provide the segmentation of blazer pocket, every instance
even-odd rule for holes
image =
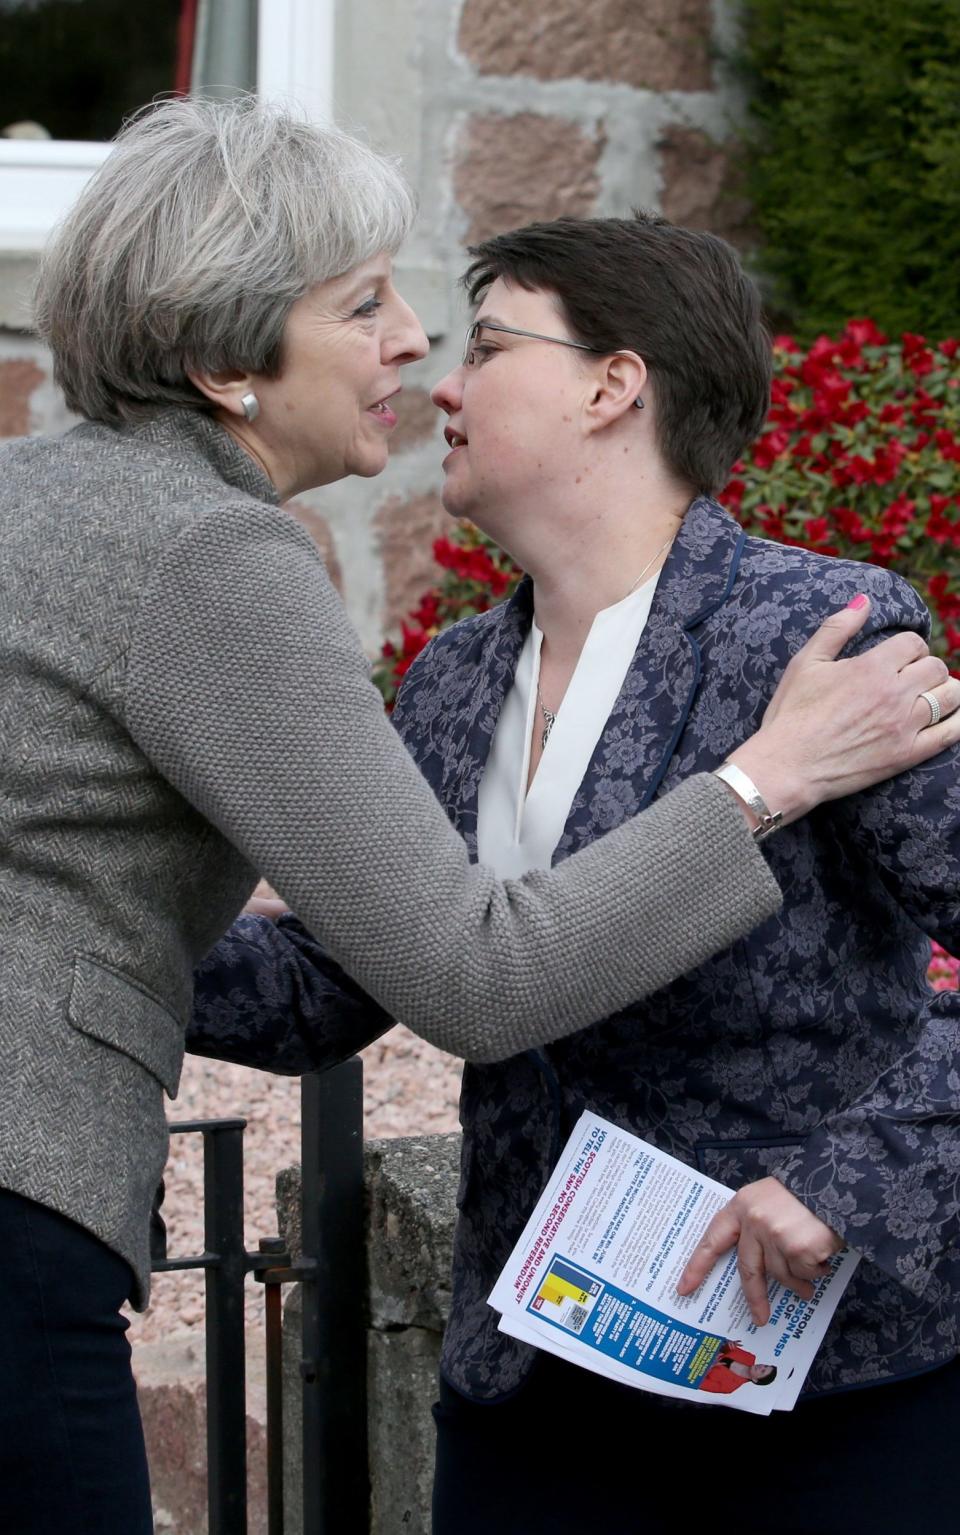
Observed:
[[[165,1004],[135,979],[91,957],[80,954],[75,956],[73,976],[67,1011],[68,1022],[79,1032],[126,1055],[156,1078],[171,1099],[177,1094],[184,1050],[184,1026]]]
[[[746,1184],[772,1175],[789,1154],[803,1145],[806,1137],[793,1135],[786,1137],[770,1137],[757,1140],[699,1142],[694,1148],[696,1164],[701,1172],[735,1190]]]

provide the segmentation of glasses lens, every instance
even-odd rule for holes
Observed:
[[[475,321],[468,328],[466,333],[462,360],[463,366],[471,366],[473,361],[472,351],[480,329],[480,322]]]

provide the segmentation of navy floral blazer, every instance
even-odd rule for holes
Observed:
[[[781,911],[731,948],[642,1003],[560,1042],[496,1064],[465,1066],[461,1107],[464,1136],[451,1315],[444,1343],[443,1371],[453,1386],[476,1399],[493,1400],[518,1386],[534,1352],[499,1333],[485,1297],[535,1203],[564,1139],[586,1105],[733,1187],[772,1173],[865,1256],[815,1362],[806,1392],[825,1393],[921,1372],[956,1356],[960,1323],[960,1007],[955,993],[931,994],[925,979],[931,936],[960,952],[960,781],[955,751],[868,793],[822,807],[764,844],[785,896]],[[747,537],[719,505],[703,497],[692,504],[661,577],[647,627],[567,820],[554,862],[616,826],[694,771],[712,769],[756,728],[786,663],[824,617],[864,590],[874,604],[861,645],[904,627],[926,633],[928,615],[912,589],[889,572]],[[330,963],[293,916],[276,925],[243,917],[198,971],[191,1050],[288,1071],[332,1064],[386,1028],[390,1021]],[[524,582],[510,602],[441,634],[417,660],[405,681],[394,718],[404,740],[475,856],[478,785],[531,618],[532,589]]]

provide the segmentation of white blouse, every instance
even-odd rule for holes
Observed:
[[[534,620],[518,662],[514,683],[502,706],[478,794],[478,859],[502,878],[517,877],[532,869],[548,869],[577,792],[617,698],[648,619],[660,572],[643,586],[595,616],[533,780],[527,791],[531,741],[534,728],[542,732],[544,722],[537,701],[542,635]]]

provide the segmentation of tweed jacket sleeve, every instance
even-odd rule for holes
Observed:
[[[386,718],[362,651],[309,536],[281,511],[242,499],[212,508],[166,547],[142,596],[129,650],[125,704],[130,733],[167,779],[265,875],[333,957],[382,1007],[443,1048],[477,1059],[496,1059],[572,1031],[643,996],[730,943],[778,907],[780,892],[724,786],[700,774],[659,804],[554,871],[502,883],[469,863],[467,851]]]
[[[860,1096],[832,1112],[776,1172],[781,1181],[855,1248],[918,1296],[927,1290],[939,1262],[960,1248],[960,997],[946,992],[932,999],[918,1031],[899,1057]],[[960,953],[960,749],[955,748],[913,770],[826,810],[836,830],[835,856],[867,867],[917,925],[953,953]],[[888,576],[889,590],[876,604],[865,643],[874,644],[897,628],[928,629],[927,611],[907,585]],[[862,899],[871,899],[867,883]]]

